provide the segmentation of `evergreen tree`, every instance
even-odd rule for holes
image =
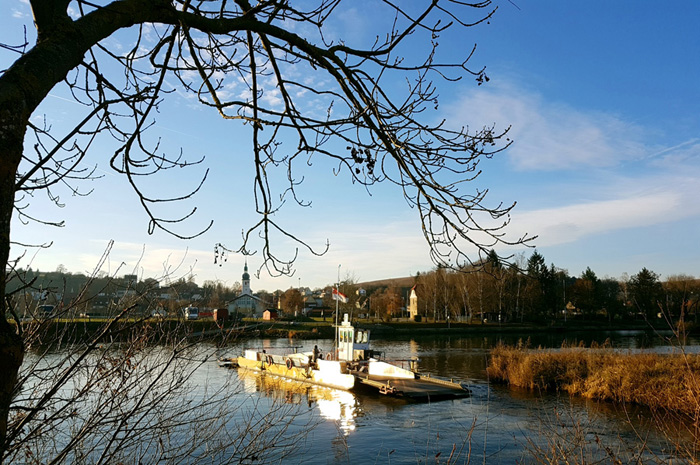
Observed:
[[[528,299],[530,303],[530,312],[543,316],[554,316],[556,313],[555,273],[553,264],[551,268],[547,267],[544,257],[536,249],[528,261],[527,272],[528,278],[528,283],[526,291]]]
[[[648,319],[655,319],[660,310],[660,304],[663,294],[663,289],[659,279],[659,275],[644,267],[640,272],[632,276],[629,283],[630,296],[638,312],[641,312]]]

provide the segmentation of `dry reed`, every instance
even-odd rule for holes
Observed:
[[[493,349],[487,371],[491,380],[531,390],[550,391],[557,390],[592,399],[644,405],[650,408],[665,410],[687,414],[697,418],[700,411],[700,356],[691,354],[621,353],[605,348],[563,348],[558,350],[530,349],[520,346],[500,345]]]

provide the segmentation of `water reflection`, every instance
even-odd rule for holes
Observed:
[[[339,428],[344,434],[348,434],[355,429],[355,418],[358,414],[357,401],[354,395],[350,392],[324,387],[276,376],[244,369],[237,369],[245,393],[261,393],[277,401],[292,404],[307,404],[309,408],[316,407],[321,417],[326,420],[337,422]]]
[[[563,438],[581,439],[581,444],[593,448],[593,459],[606,454],[606,448],[632,450],[640,456],[653,450],[661,462],[669,457],[668,431],[675,427],[659,429],[649,411],[638,407],[622,408],[613,404],[551,394],[520,391],[490,384],[485,372],[490,349],[500,342],[511,344],[527,339],[528,335],[508,334],[470,335],[445,333],[399,339],[373,340],[373,347],[392,359],[419,358],[418,371],[467,382],[472,395],[468,398],[428,403],[411,403],[404,400],[328,389],[288,380],[269,377],[264,379],[257,373],[240,374],[251,397],[262,395],[309,407],[308,414],[323,420],[308,437],[302,460],[305,465],[319,465],[353,463],[376,463],[411,464],[444,461],[453,454],[450,463],[512,464],[532,461],[532,450],[571,445],[557,442]],[[558,348],[564,343],[576,345],[582,340],[587,347],[594,341],[601,343],[609,338],[614,349],[672,351],[666,336],[644,331],[624,332],[602,332],[573,334],[552,333],[531,335],[530,346]],[[245,341],[272,349],[298,345],[307,350],[317,344],[323,348],[332,342],[323,340],[292,341],[284,340]],[[698,340],[687,340],[686,350],[695,351]]]

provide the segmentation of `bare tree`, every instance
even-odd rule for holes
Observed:
[[[389,321],[393,318],[399,316],[399,312],[401,307],[402,299],[397,288],[394,286],[390,286],[372,294],[372,305],[383,321]]]
[[[230,377],[225,383],[209,384],[199,372],[205,370],[215,354],[214,345],[197,343],[201,340],[180,320],[149,319],[134,311],[138,302],[148,301],[149,288],[114,303],[115,309],[121,309],[115,317],[91,323],[92,330],[76,333],[77,325],[63,322],[78,308],[96,296],[89,291],[91,281],[97,277],[97,270],[74,299],[69,301],[62,298],[51,315],[35,314],[30,322],[22,326],[24,342],[29,350],[13,395],[2,460],[9,463],[210,463],[215,457],[217,463],[244,463],[248,461],[277,461],[294,452],[296,443],[305,433],[289,427],[299,420],[299,408],[277,402],[259,409],[253,400],[248,402],[236,377]],[[221,331],[219,336],[225,339],[227,332]]]
[[[189,191],[169,198],[148,188],[153,175],[204,162],[178,153],[162,153],[159,140],[148,138],[160,102],[176,89],[194,94],[200,103],[230,120],[238,121],[250,128],[255,204],[260,220],[244,231],[239,252],[251,253],[259,236],[264,267],[272,273],[291,273],[296,251],[286,259],[271,247],[276,237],[290,238],[313,253],[320,253],[275,220],[274,214],[288,201],[309,205],[298,193],[299,178],[295,166],[329,158],[354,181],[368,187],[381,181],[396,184],[410,206],[416,207],[435,263],[470,262],[470,252],[484,253],[496,243],[522,243],[525,237],[509,241],[503,236],[512,205],[487,206],[485,189],[467,193],[462,186],[478,176],[481,162],[509,145],[504,132],[488,126],[482,129],[456,128],[443,121],[433,124],[424,114],[438,105],[438,91],[432,79],[453,81],[469,75],[480,85],[488,80],[483,68],[470,68],[471,49],[458,61],[441,61],[438,45],[441,36],[489,20],[495,11],[488,0],[470,4],[456,0],[434,0],[401,4],[377,0],[372,16],[387,19],[380,31],[356,45],[326,29],[348,8],[342,0],[319,0],[300,7],[285,0],[236,1],[122,0],[94,2],[62,0],[30,0],[34,23],[11,44],[0,44],[7,51],[16,53],[17,59],[0,75],[0,184],[0,294],[4,295],[11,241],[10,228],[13,213],[22,221],[47,221],[32,215],[29,202],[35,193],[43,192],[58,205],[62,188],[77,196],[87,194],[82,181],[98,177],[89,151],[97,139],[111,136],[117,146],[108,163],[130,183],[149,219],[148,231],[160,229],[185,239],[199,233],[184,233],[178,226],[194,214],[194,209],[176,217],[161,216],[159,206],[194,196],[207,174]],[[3,300],[0,321],[0,444],[5,444],[10,400],[24,356],[24,343],[7,320]],[[65,130],[31,122],[41,102],[57,87],[68,91],[83,110],[72,128]],[[247,91],[233,95],[226,88],[233,81],[243,83]],[[417,44],[425,48],[425,56],[414,60],[413,53]],[[286,175],[286,186],[271,174],[277,168]],[[104,40],[118,35],[123,42]],[[406,83],[403,89],[397,87],[397,78]],[[119,48],[128,39],[127,50]]]
[[[304,299],[300,291],[294,288],[291,288],[285,291],[282,297],[282,305],[286,314],[295,316],[303,310],[304,306]]]
[[[662,283],[666,296],[664,308],[666,313],[673,318],[678,318],[689,319],[690,315],[697,316],[697,300],[700,293],[700,280],[696,279],[695,277],[683,274],[669,276],[666,281]]]

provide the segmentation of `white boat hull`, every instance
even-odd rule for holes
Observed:
[[[314,364],[308,362],[308,354],[291,354],[287,356],[274,356],[263,353],[251,351],[246,351],[245,355],[237,358],[239,367],[318,385],[345,390],[351,390],[355,384],[355,376],[346,372],[346,363],[341,361],[319,360]]]

